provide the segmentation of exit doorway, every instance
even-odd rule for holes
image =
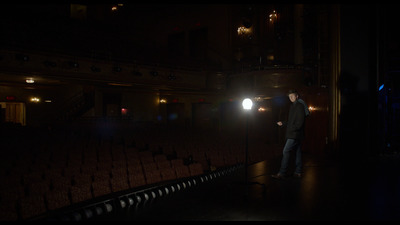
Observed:
[[[21,102],[0,102],[1,108],[1,114],[0,112],[1,118],[1,122],[4,123],[10,123],[19,124],[23,126],[27,125],[26,124],[26,110],[25,103]]]

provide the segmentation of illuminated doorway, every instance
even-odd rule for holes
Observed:
[[[1,121],[7,123],[21,124],[23,126],[27,125],[26,124],[26,110],[25,103],[19,102],[0,102],[1,108]]]

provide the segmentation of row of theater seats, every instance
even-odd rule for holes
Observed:
[[[184,135],[177,139],[170,138],[159,135],[149,139],[147,133],[140,133],[109,136],[91,136],[73,133],[49,134],[45,133],[28,138],[21,142],[19,138],[12,140],[2,146],[2,153],[8,153],[2,158],[0,193],[0,220],[29,220],[60,209],[106,195],[130,189],[138,189],[168,181],[195,176],[220,168],[237,164],[243,163],[244,157],[240,144],[219,138],[215,139],[208,137],[194,136]]]

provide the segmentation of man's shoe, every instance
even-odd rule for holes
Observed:
[[[293,176],[297,178],[301,178],[302,176],[302,174],[300,173],[294,173]]]
[[[271,177],[277,179],[281,179],[285,178],[284,175],[283,175],[279,173],[276,174],[272,175],[271,176]]]

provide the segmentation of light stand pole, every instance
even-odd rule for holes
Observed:
[[[242,104],[243,108],[246,112],[246,125],[245,144],[245,176],[246,194],[247,194],[248,175],[248,170],[247,172],[248,166],[248,139],[249,121],[249,114],[251,110],[253,104],[251,100],[252,99],[247,98],[243,100]]]
[[[265,194],[265,185],[257,182],[253,182],[249,183],[248,180],[248,161],[249,155],[248,151],[249,127],[249,114],[251,111],[253,104],[252,100],[249,98],[247,98],[243,100],[242,104],[243,108],[246,112],[246,126],[245,145],[245,187],[245,193],[246,197],[248,194],[248,190],[247,186],[250,184],[258,184],[263,186],[264,190],[263,194],[264,192]]]

